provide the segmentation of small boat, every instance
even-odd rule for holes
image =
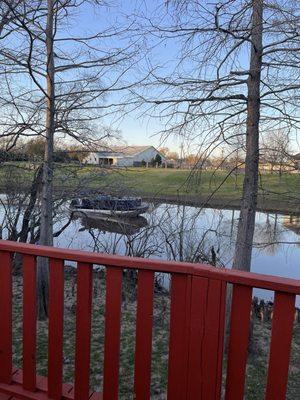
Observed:
[[[78,213],[91,217],[99,215],[102,216],[110,216],[130,218],[134,218],[146,212],[149,208],[149,203],[143,203],[141,198],[135,197],[117,197],[103,194],[97,196],[92,199],[86,197],[82,198],[72,199],[70,205],[70,211]]]

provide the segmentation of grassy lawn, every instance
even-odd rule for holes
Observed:
[[[149,197],[166,198],[189,198],[200,201],[211,200],[237,203],[241,197],[244,176],[241,172],[238,176],[227,171],[213,171],[193,172],[188,170],[144,168],[120,169],[105,169],[93,166],[87,166],[81,167],[76,165],[60,164],[55,166],[55,179],[54,184],[57,190],[66,190],[70,192],[81,190],[98,190],[110,193],[127,194],[135,194]],[[281,178],[278,174],[262,173],[259,179],[259,201],[266,203],[271,202],[284,204],[291,203],[294,207],[300,200],[300,174],[285,173]],[[14,182],[18,187],[27,186],[32,178],[33,170],[26,168],[26,165],[20,163],[16,165],[3,165],[0,169],[0,184],[3,189],[10,187]]]
[[[229,205],[238,206],[241,197],[244,174],[239,174],[238,176],[228,175],[228,171],[205,171],[200,175],[186,170],[144,169],[114,170],[106,170],[90,167],[86,167],[76,171],[65,169],[63,174],[57,170],[57,179],[63,179],[69,174],[68,186],[74,185],[83,188],[96,189],[111,193],[126,194],[130,193],[148,197],[169,200],[191,200],[195,203],[207,202],[211,206]],[[261,174],[259,181],[259,208],[264,209],[295,211],[299,203],[300,197],[300,174],[284,174],[281,178],[275,174]]]
[[[244,175],[240,174],[236,177],[226,171],[203,171],[201,175],[187,170],[142,168],[128,169],[103,169],[89,166],[80,168],[67,166],[57,168],[56,175],[56,181],[63,181],[70,186],[80,184],[81,181],[86,184],[88,188],[96,189],[109,187],[114,190],[131,190],[141,194],[154,195],[184,195],[188,194],[193,195],[209,195],[216,191],[216,195],[223,196],[228,196],[234,198],[239,198],[241,194]],[[264,194],[268,193],[272,195],[300,195],[300,174],[284,174],[281,178],[276,174],[261,174],[259,182],[260,190],[260,194]]]

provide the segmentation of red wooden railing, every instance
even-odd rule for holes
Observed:
[[[256,274],[220,269],[203,265],[123,257],[0,241],[0,399],[96,399],[113,400],[118,398],[119,369],[121,304],[122,300],[121,291],[123,269],[133,269],[138,271],[134,383],[132,398],[139,400],[150,399],[154,276],[155,271],[169,273],[171,277],[171,302],[167,398],[173,400],[217,400],[221,399],[226,288],[228,283],[233,284],[230,332],[226,375],[225,400],[243,400],[244,392],[252,292],[253,287],[267,289],[275,292],[268,374],[265,400],[285,400],[286,393],[296,295],[300,294],[300,281]],[[106,266],[106,299],[103,394],[91,393],[89,385],[91,328],[92,280],[92,264]],[[62,383],[63,349],[64,269],[64,260],[77,261],[77,293],[75,379],[74,384],[67,385]],[[48,377],[44,379],[36,376],[36,255],[50,258]],[[23,370],[15,370],[12,363],[12,253],[23,254]]]

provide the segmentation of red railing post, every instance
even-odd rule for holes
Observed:
[[[63,359],[63,327],[64,305],[64,263],[62,260],[50,259],[49,278],[49,317],[48,360],[48,397],[57,400],[61,398],[62,392]]]
[[[0,382],[10,384],[12,377],[12,278],[11,255],[8,251],[1,251],[0,254],[0,325],[1,329],[0,340]]]
[[[135,371],[134,378],[135,400],[150,400],[151,373],[152,338],[153,320],[153,303],[154,281],[154,272],[150,271],[138,271],[137,304],[136,333],[135,356]]]
[[[197,276],[193,276],[191,290],[190,324],[189,345],[188,383],[187,394],[187,400],[197,399],[202,400],[219,400],[221,394],[222,372],[223,347],[224,335],[225,307],[225,302],[226,290],[225,283],[218,280],[203,278]]]
[[[233,287],[231,313],[228,358],[227,373],[226,392],[225,399],[230,400],[234,399],[239,400],[243,400],[244,396],[245,375],[248,352],[248,347],[250,323],[250,316],[252,301],[252,287],[238,285],[234,285]]]
[[[90,366],[90,353],[91,331],[91,321],[92,299],[92,278],[93,270],[92,265],[83,263],[78,263],[77,270],[77,295],[76,318],[76,324],[75,367],[75,385],[74,389],[75,393],[74,398],[76,400],[89,400],[89,388]]]
[[[286,398],[286,394],[288,379],[289,364],[292,338],[295,307],[295,295],[286,293],[276,292],[275,297],[273,315],[271,340],[269,361],[268,378],[265,400],[283,400]]]
[[[28,255],[24,255],[23,258],[23,388],[30,391],[36,391],[36,342],[37,308],[36,276],[36,260],[34,256]]]
[[[121,324],[122,282],[122,269],[120,268],[107,267],[106,274],[106,293],[105,326],[104,360],[103,392],[103,400],[118,400],[119,384],[119,367],[120,345]]]
[[[205,326],[207,303],[208,279],[199,277],[193,277],[192,282],[190,326],[189,360],[188,367],[188,386],[187,399],[191,400],[195,399],[202,400],[203,374],[203,350],[205,331]]]
[[[171,305],[169,343],[168,377],[167,399],[175,400],[183,400],[187,390],[188,368],[189,331],[190,315],[191,278],[191,276],[182,274],[175,274],[171,274]]]

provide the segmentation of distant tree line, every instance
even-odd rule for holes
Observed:
[[[43,139],[39,138],[35,139],[32,139],[23,144],[16,147],[10,151],[8,151],[4,148],[0,148],[0,162],[13,162],[36,161],[42,161],[44,156],[44,148],[45,144]],[[84,159],[88,154],[81,145],[74,145],[64,146],[57,144],[54,148],[54,157],[53,161],[59,163],[68,163],[73,162],[82,163]]]

